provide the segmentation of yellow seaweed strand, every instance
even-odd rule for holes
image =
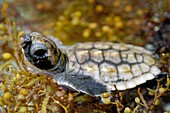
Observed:
[[[52,98],[54,102],[58,104],[59,105],[64,109],[65,113],[68,113],[68,109],[70,105],[69,104],[66,106],[65,106],[58,101],[53,98]]]
[[[143,104],[146,108],[146,109],[150,109],[149,108],[146,101],[140,91],[140,88],[138,88],[138,94]]]
[[[44,98],[44,100],[42,104],[41,111],[41,113],[47,113],[46,108],[47,110],[47,105],[50,97],[47,93],[46,98]]]

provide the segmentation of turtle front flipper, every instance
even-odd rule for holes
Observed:
[[[80,71],[74,71],[76,70],[72,71],[71,70],[66,72],[58,74],[57,74],[53,76],[54,81],[58,83],[59,85],[68,86],[73,89],[78,91],[81,92],[88,94],[92,96],[98,96],[103,93],[106,92],[107,92],[106,87],[106,86],[102,84],[95,81],[91,76],[87,74],[82,71],[78,70]]]

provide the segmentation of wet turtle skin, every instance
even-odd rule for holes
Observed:
[[[28,70],[35,73],[41,73],[52,76],[55,82],[61,85],[67,86],[75,90],[94,96],[98,96],[105,92],[110,92],[116,90],[116,88],[119,90],[124,90],[136,87],[136,86],[144,83],[148,80],[154,79],[157,75],[161,73],[160,69],[156,66],[156,62],[152,52],[149,51],[141,47],[136,46],[128,44],[117,43],[105,42],[93,42],[79,43],[69,47],[66,47],[62,45],[58,45],[58,43],[55,38],[48,38],[37,32],[33,32],[28,34],[21,38],[21,45],[27,67]]]

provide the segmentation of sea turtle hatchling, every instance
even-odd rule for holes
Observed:
[[[25,67],[30,71],[36,73],[41,73],[52,76],[52,77],[57,84],[69,87],[80,92],[82,92],[92,96],[101,96],[102,93],[106,92],[110,92],[116,90],[115,87],[119,90],[124,90],[136,87],[136,86],[145,83],[147,80],[151,80],[161,73],[160,69],[156,66],[156,62],[152,52],[149,51],[141,47],[136,46],[128,44],[115,43],[107,42],[92,42],[78,43],[72,46],[67,47],[62,45],[59,41],[55,38],[50,37],[48,38],[37,32],[33,32],[25,35],[21,38],[21,43],[22,51],[24,55],[24,61],[27,66]]]

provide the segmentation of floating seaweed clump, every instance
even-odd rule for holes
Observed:
[[[59,17],[55,20],[54,25],[54,32],[53,34],[58,37],[65,42],[70,43],[76,43],[72,40],[79,41],[99,41],[97,40],[107,41],[132,43],[134,44],[143,46],[146,42],[150,41],[151,40],[147,38],[152,36],[151,35],[150,27],[154,27],[155,23],[159,23],[161,21],[165,11],[165,13],[169,11],[168,4],[170,4],[167,0],[163,1],[164,2],[156,1],[134,1],[136,0],[129,1],[113,0],[115,1],[109,0],[102,1],[100,0],[86,0],[82,1],[76,1],[68,2],[67,7],[64,7],[64,9],[63,13],[55,17]],[[159,11],[157,10],[159,7]]]
[[[18,37],[22,34],[22,32],[18,32],[14,23],[7,17],[6,12],[7,4],[4,4],[4,6],[2,10],[3,21],[1,23],[1,45],[0,43],[1,49],[2,47],[1,53],[3,53],[1,58],[0,77],[0,105],[1,107],[0,112],[4,113],[9,112],[16,112],[20,113],[33,112],[40,112],[44,113],[49,112],[68,112],[67,108],[69,107],[69,102],[72,100],[73,96],[60,88],[55,84],[52,81],[52,79],[42,75],[32,74],[27,71],[22,70],[20,66],[20,64],[21,56],[19,55],[20,49],[17,48],[18,41]],[[7,51],[9,52],[4,52]]]
[[[67,111],[67,107],[63,107],[69,102],[65,102],[63,101],[68,100],[68,96],[65,91],[58,88],[57,88],[56,84],[52,84],[51,80],[46,77],[41,75],[31,74],[30,73],[18,70],[12,65],[12,61],[7,65],[9,66],[3,68],[6,70],[2,70],[2,72],[1,76],[2,82],[0,86],[1,88],[2,93],[1,100],[2,111],[15,112],[21,112],[23,113],[31,111],[35,112],[39,112],[40,111],[44,113],[48,111],[49,112],[63,112],[63,109],[60,108],[62,107]]]

